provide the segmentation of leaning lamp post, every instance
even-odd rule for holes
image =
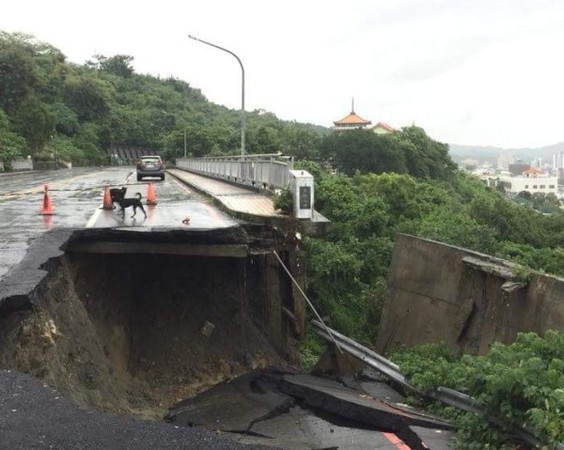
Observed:
[[[191,35],[187,35],[191,39],[200,42],[226,52],[230,54],[235,57],[241,67],[242,77],[241,100],[241,154],[243,157],[246,153],[245,142],[245,78],[244,67],[240,58],[233,52],[225,48],[221,47],[217,45],[203,40]]]

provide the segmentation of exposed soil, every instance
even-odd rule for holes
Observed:
[[[14,313],[0,319],[0,367],[22,371],[41,379],[68,396],[78,405],[150,418],[160,418],[171,404],[192,396],[221,381],[255,368],[285,363],[266,338],[262,328],[251,319],[245,293],[245,262],[240,258],[163,256],[155,255],[109,255],[69,253],[60,258],[58,266],[36,290],[35,294],[39,299],[34,310]]]

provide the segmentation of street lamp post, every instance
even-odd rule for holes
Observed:
[[[58,169],[57,164],[57,153],[53,135],[51,135],[51,142],[53,150],[54,156],[55,170],[57,170]]]
[[[217,45],[203,40],[191,35],[188,35],[189,38],[218,49],[226,52],[230,54],[235,57],[241,67],[242,77],[241,102],[241,154],[243,157],[246,153],[245,142],[245,78],[244,67],[240,58],[233,52],[225,48],[221,47]]]

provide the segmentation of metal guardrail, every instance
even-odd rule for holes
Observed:
[[[277,153],[275,154],[263,154],[239,156],[231,156],[196,158],[180,158],[176,160],[176,167],[192,172],[242,185],[265,189],[287,188],[289,181],[289,171],[293,169],[293,157],[284,157]]]
[[[323,326],[318,320],[312,320],[311,322],[315,333],[329,341],[333,340],[337,342],[341,350],[360,360],[381,373],[408,390],[416,393],[418,391],[406,381],[405,377],[399,370],[398,366],[375,352],[359,344],[355,341],[330,328]]]
[[[423,397],[427,397],[475,414],[486,414],[484,405],[477,400],[463,393],[444,387],[438,387],[425,392],[421,392],[409,384],[397,365],[375,352],[330,328],[324,326],[316,320],[311,321],[314,332],[328,341],[336,341],[341,350],[360,360],[411,392]],[[546,439],[540,437],[520,422],[514,422],[507,425],[497,418],[487,417],[488,421],[494,426],[504,429],[532,447],[539,448],[546,444]],[[555,450],[564,450],[564,443],[556,443],[551,447]]]

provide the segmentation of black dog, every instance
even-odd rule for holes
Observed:
[[[119,200],[123,199],[127,190],[126,186],[121,188],[113,188],[109,189],[109,191],[112,203],[114,204],[114,209],[115,207],[115,203],[119,203]]]
[[[135,217],[137,208],[140,208],[144,214],[146,220],[147,215],[145,210],[141,201],[142,195],[139,193],[136,194],[137,197],[129,198],[122,197],[117,200],[117,202],[120,206],[123,217],[125,214],[125,208],[129,207],[133,207],[135,213],[130,217]]]

